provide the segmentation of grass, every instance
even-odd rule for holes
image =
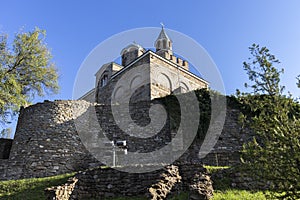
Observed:
[[[231,189],[231,178],[227,176],[223,176],[222,179],[216,179],[212,180],[213,182],[213,186],[214,190],[225,191],[229,189]],[[228,166],[205,166],[207,165],[203,166],[206,168],[209,174],[213,174],[218,172],[222,170],[230,169],[230,167]]]
[[[249,191],[243,190],[227,190],[225,191],[217,191],[214,193],[214,197],[213,200],[267,200],[262,192],[255,192],[253,193]],[[147,200],[147,198],[143,197],[138,197],[134,198],[130,197],[122,197],[118,198],[113,198],[109,200]],[[188,198],[188,193],[182,193],[178,195],[178,196],[170,198],[169,200],[187,200]]]
[[[235,189],[231,188],[231,178],[226,176],[222,176],[224,178],[220,179],[213,180],[213,187],[215,191],[213,200],[254,200],[252,199],[259,200],[265,200],[266,198],[262,191],[250,191],[238,189]],[[216,173],[222,170],[230,169],[230,167],[228,166],[204,166],[210,174]]]
[[[48,187],[54,186],[61,185],[65,183],[69,177],[73,176],[75,174],[64,174],[62,175],[54,176],[50,177],[40,178],[22,179],[18,180],[0,181],[0,200],[38,200],[45,199],[44,193],[44,189]]]
[[[213,200],[266,200],[266,199],[265,195],[261,192],[252,192],[244,190],[230,189],[229,190],[223,191],[217,190],[215,191]]]
[[[105,199],[106,200],[149,200],[145,197],[119,197],[115,198]],[[181,193],[176,196],[170,198],[167,200],[187,200],[188,198],[188,193],[184,192]]]
[[[205,165],[203,166],[207,169],[208,173],[211,173],[209,174],[215,173],[221,170],[225,169],[229,169],[231,167],[227,166],[209,166]]]

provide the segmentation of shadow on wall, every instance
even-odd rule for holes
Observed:
[[[13,140],[14,139],[10,139],[0,138],[0,159],[8,159],[9,157],[10,151],[12,146]]]

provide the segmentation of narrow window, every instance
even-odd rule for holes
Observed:
[[[108,80],[108,76],[106,75],[105,75],[101,78],[101,82],[100,86],[103,87],[107,84]]]
[[[158,49],[162,48],[159,46],[161,46],[161,42],[159,40],[157,43],[157,49]]]
[[[165,40],[163,40],[163,49],[166,49],[167,44]]]

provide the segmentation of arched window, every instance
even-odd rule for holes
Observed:
[[[103,87],[107,84],[108,80],[108,75],[104,75],[101,79],[100,82],[100,86]]]
[[[161,42],[159,40],[157,43],[157,48],[160,49],[161,47]]]

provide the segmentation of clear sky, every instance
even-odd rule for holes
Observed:
[[[9,34],[11,40],[14,34],[21,29],[25,31],[33,30],[36,26],[47,31],[46,41],[51,50],[59,70],[61,90],[60,94],[51,96],[45,99],[71,99],[73,86],[77,71],[89,52],[100,43],[113,35],[130,29],[146,27],[160,27],[160,22],[164,23],[166,27],[183,33],[194,39],[206,49],[216,64],[222,76],[227,94],[233,94],[237,88],[242,88],[247,78],[241,64],[250,56],[248,48],[253,42],[268,47],[273,54],[281,61],[280,67],[286,68],[282,81],[295,96],[300,96],[300,92],[296,89],[295,78],[300,72],[300,1],[259,0],[243,1],[238,0],[176,1],[164,1],[160,0],[142,1],[131,0],[127,1],[66,1],[57,0],[45,1],[39,1],[35,0],[21,1],[10,0],[1,2],[0,23],[0,32]]]

